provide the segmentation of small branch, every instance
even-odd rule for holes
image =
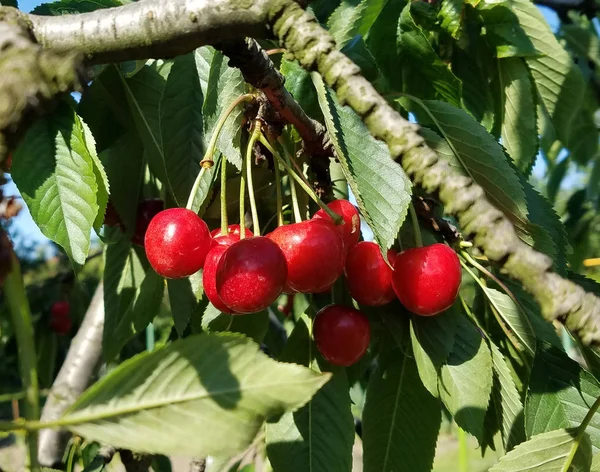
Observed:
[[[267,14],[272,0],[144,0],[117,7],[79,14],[56,16],[43,16],[29,15],[34,37],[44,47],[59,52],[78,52],[85,55],[88,64],[98,64],[156,57],[172,57],[187,53],[200,46],[238,37],[264,37],[267,32],[265,26]]]
[[[189,466],[189,472],[205,472],[206,468],[206,460],[201,458],[197,458],[192,460]]]
[[[65,360],[52,386],[41,416],[42,421],[48,422],[58,419],[74,402],[88,386],[101,358],[101,343],[104,324],[104,305],[103,284],[100,282],[91,301],[79,330],[73,339]],[[47,467],[52,467],[60,463],[69,435],[66,431],[47,429],[41,430],[38,453],[41,464]]]
[[[419,185],[429,194],[438,195],[447,213],[456,215],[465,235],[474,237],[474,242],[490,260],[498,264],[503,271],[521,282],[540,304],[544,317],[549,321],[560,320],[586,344],[600,345],[600,299],[574,283],[551,272],[552,262],[549,257],[535,250],[520,240],[511,222],[486,199],[484,190],[472,180],[456,172],[428,146],[418,132],[419,126],[409,122],[396,112],[361,74],[359,67],[339,51],[332,36],[320,26],[316,19],[291,0],[281,0],[271,13],[270,20],[274,32],[283,46],[309,71],[319,71],[326,83],[335,90],[341,103],[349,105],[361,118],[373,136],[387,144],[392,157],[399,161],[407,174],[415,184]]]
[[[445,240],[451,245],[462,239],[460,233],[456,227],[443,218],[435,214],[434,202],[432,200],[421,197],[413,197],[412,202],[416,211],[418,218],[428,225],[433,231],[441,233]]]

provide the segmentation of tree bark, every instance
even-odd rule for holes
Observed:
[[[41,421],[51,421],[59,418],[75,401],[88,386],[99,364],[102,352],[102,336],[104,324],[104,300],[103,285],[101,281],[96,290],[77,334],[73,339],[65,360],[51,389],[41,415]],[[47,467],[52,467],[60,464],[69,435],[68,431],[60,430],[43,429],[40,434],[38,452],[40,464]]]

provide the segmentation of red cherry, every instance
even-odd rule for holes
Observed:
[[[207,254],[203,269],[203,289],[209,301],[220,311],[226,313],[233,313],[222,301],[217,292],[216,277],[218,265],[223,255],[232,243],[228,244],[214,244],[210,251]],[[222,239],[227,239],[229,236],[223,236]]]
[[[246,238],[234,243],[226,250],[218,264],[216,279],[217,292],[223,303],[236,313],[252,313],[257,312],[271,305],[281,293],[287,277],[287,264],[283,253],[277,244],[265,237],[258,237]]]
[[[392,285],[392,269],[385,261],[377,244],[372,242],[363,241],[352,246],[348,252],[345,265],[345,272],[351,296],[360,304],[370,306],[379,306],[387,304],[396,297]],[[397,252],[390,249],[387,254],[389,262],[393,264]]]
[[[358,242],[360,235],[360,217],[357,209],[347,200],[340,199],[330,202],[327,206],[336,213],[342,216],[344,223],[336,226],[336,228],[343,240],[346,250]],[[313,219],[318,218],[325,219],[331,221],[331,219],[324,210],[320,209],[314,214]]]
[[[206,223],[193,211],[182,208],[171,208],[160,212],[151,220],[145,235],[145,246],[146,254],[151,265],[158,274],[167,278],[184,278],[196,272],[203,267],[204,262],[211,245],[211,237]]]
[[[109,199],[106,209],[103,224],[107,226],[114,227],[121,226],[122,224],[120,217],[114,206]]]
[[[239,237],[241,233],[239,224],[233,224],[228,226],[227,234],[222,236],[220,228],[211,231],[211,236],[214,238],[232,236],[237,236],[234,242],[240,239]],[[247,228],[245,228],[245,238],[249,238],[254,236],[253,232]]]
[[[67,301],[56,301],[51,307],[50,313],[52,318],[65,318],[69,316],[70,312],[70,303]]]
[[[440,243],[429,246],[405,250],[396,257],[392,282],[395,293],[405,307],[413,313],[424,316],[432,316],[449,308],[457,297],[461,282],[461,268],[459,260],[455,252],[449,247]]]
[[[142,201],[138,204],[135,231],[132,240],[133,244],[144,246],[144,241],[146,232],[151,221],[154,217],[164,209],[164,202],[160,199],[149,199]]]
[[[267,236],[280,247],[286,258],[288,269],[287,287],[297,292],[304,293],[320,293],[332,285],[342,273],[345,253],[343,242],[332,223],[324,219],[315,219],[278,227]]]
[[[351,307],[340,305],[329,305],[320,310],[315,317],[313,333],[316,346],[325,359],[334,365],[349,366],[358,361],[364,354],[369,346],[370,338],[370,327],[368,319],[363,313]]]

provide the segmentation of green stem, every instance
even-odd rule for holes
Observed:
[[[25,419],[33,421],[38,420],[40,415],[39,400],[39,390],[37,374],[37,359],[35,349],[33,331],[30,308],[28,302],[18,259],[11,249],[11,270],[4,280],[4,293],[9,307],[18,348],[18,357],[22,382],[25,392]],[[26,435],[26,441],[28,448],[25,470],[35,472],[40,471],[37,456],[38,436],[36,432],[31,432]]]
[[[421,233],[417,214],[413,204],[412,205],[412,201],[409,206],[409,210],[414,233],[416,247],[423,247],[423,242]]]
[[[245,200],[246,174],[245,170],[247,161],[243,160],[242,165],[242,169],[240,179],[239,202],[239,209],[240,213],[239,215],[240,223],[239,221],[240,229],[240,239],[244,239],[246,234],[245,227]]]
[[[261,134],[260,138],[261,142],[273,155],[276,159],[286,170],[291,177],[296,181],[318,206],[326,212],[334,222],[336,224],[342,224],[343,220],[341,216],[331,210],[328,206],[324,204],[314,191],[294,170],[287,162],[285,162],[265,137]]]
[[[572,446],[570,452],[562,469],[561,472],[568,472],[569,469],[574,458],[585,433],[586,429],[596,412],[600,406],[600,397],[598,397],[590,409],[587,413],[578,429],[578,433]]]
[[[288,174],[289,178],[290,191],[293,209],[295,222],[298,223],[302,221],[302,216],[299,204],[296,185],[294,180],[292,176]],[[291,160],[290,156],[285,143],[283,139],[278,140],[284,152],[285,161],[289,164]],[[275,161],[277,162],[280,160],[275,157]]]
[[[279,167],[279,162],[274,158],[274,164],[276,187],[276,193],[277,215],[277,227],[284,225],[283,214],[282,188],[281,183],[281,173]]]
[[[66,467],[66,471],[69,472],[73,472],[74,468],[74,457],[77,450],[77,445],[75,441],[71,444],[71,445],[67,462]]]
[[[19,392],[4,394],[0,395],[0,403],[10,402],[16,400],[21,400],[25,398],[26,397],[26,393],[25,391],[21,391]],[[49,391],[48,389],[45,389],[40,391],[40,397],[45,397],[48,395]]]
[[[256,235],[260,235],[260,229],[255,195],[253,182],[252,169],[252,158],[254,145],[261,135],[262,135],[260,122],[257,120],[255,123],[254,129],[248,144],[246,155],[246,167],[248,190],[250,204],[253,222],[253,230]]]
[[[459,472],[468,472],[468,448],[467,437],[465,432],[462,428],[458,427],[459,454]]]
[[[155,335],[154,326],[152,322],[146,327],[146,333],[145,331],[146,339],[146,349],[147,351],[151,351],[154,349],[155,345]]]
[[[203,177],[206,171],[207,167],[203,165],[200,170],[196,178],[191,191],[189,195],[187,203],[186,208],[191,210],[193,206],[194,199],[200,187]]]
[[[254,94],[243,94],[235,99],[222,113],[216,125],[212,136],[206,151],[203,158],[201,162],[207,162],[213,160],[214,153],[216,146],[217,141],[221,131],[227,119],[234,110],[236,106],[243,102],[250,101],[254,99]]]
[[[220,200],[221,212],[221,235],[227,235],[228,231],[228,225],[227,202],[227,170],[226,172],[227,162],[226,158],[223,154],[221,157],[221,176],[220,174],[221,180]]]

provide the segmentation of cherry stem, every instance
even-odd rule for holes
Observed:
[[[412,201],[409,206],[409,210],[413,227],[415,242],[416,247],[423,247],[423,242],[421,233],[417,214],[413,204],[412,205]]]
[[[276,187],[276,193],[277,215],[277,227],[284,225],[283,214],[282,188],[281,185],[281,174],[278,161],[275,158],[273,164],[274,164]]]
[[[245,170],[246,164],[245,159],[242,164],[242,169],[240,181],[239,205],[240,215],[239,214],[240,221],[239,223],[240,227],[240,239],[244,239],[246,231],[245,230],[245,189],[246,183]]]
[[[246,167],[248,191],[253,222],[253,229],[256,235],[260,235],[260,229],[258,215],[253,183],[252,170],[252,163],[253,149],[256,142],[262,134],[261,131],[261,123],[257,119],[254,124],[254,128],[248,144],[246,155]]]
[[[322,209],[328,214],[335,224],[340,224],[344,222],[341,216],[334,212],[326,205],[321,200],[316,194],[309,184],[302,179],[287,162],[286,163],[263,135],[261,135],[261,143],[266,147],[293,178],[313,200]]]
[[[196,178],[191,191],[189,195],[187,203],[186,208],[191,210],[193,206],[194,199],[201,185],[203,177],[206,171],[211,166],[205,166],[203,165],[200,170]]]
[[[296,223],[302,222],[301,212],[298,199],[297,191],[294,179],[289,175],[289,181],[291,197],[294,215]],[[290,163],[290,156],[285,144],[281,138],[280,140],[280,144],[284,152],[284,156],[286,160],[286,162]]]
[[[227,162],[226,158],[223,154],[221,157],[221,186],[220,193],[221,215],[221,235],[227,235],[228,229],[227,201],[227,188],[226,190],[227,182],[227,170],[226,172]]]

